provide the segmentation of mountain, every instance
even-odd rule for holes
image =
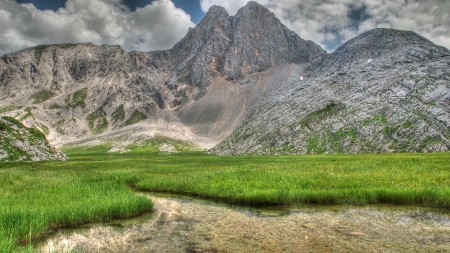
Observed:
[[[198,26],[190,29],[182,40],[168,50],[148,52],[125,52],[120,46],[96,45],[91,43],[73,44],[43,45],[4,55],[0,61],[0,114],[20,119],[23,124],[45,132],[50,142],[56,146],[69,145],[93,145],[110,142],[115,150],[125,150],[128,145],[157,137],[161,140],[180,140],[195,144],[217,155],[270,154],[363,153],[368,152],[424,152],[445,151],[450,148],[450,71],[450,52],[413,32],[390,29],[375,29],[350,40],[330,54],[311,41],[304,40],[285,26],[267,9],[255,2],[249,2],[232,17],[221,6],[212,6]]]
[[[125,52],[120,46],[96,45],[91,43],[73,44],[43,45],[4,55],[0,64],[0,110],[3,114],[20,118],[28,126],[44,126],[50,129],[49,140],[57,146],[81,140],[88,142],[105,142],[130,143],[140,139],[151,138],[157,134],[198,143],[205,148],[210,148],[229,135],[242,120],[256,93],[253,88],[247,90],[245,83],[249,75],[262,73],[287,64],[307,64],[327,53],[313,42],[304,40],[288,29],[269,10],[254,2],[250,2],[234,16],[230,16],[223,7],[212,6],[198,26],[189,30],[185,37],[170,50],[147,52]]]
[[[345,43],[334,52],[319,59],[308,66],[303,74],[295,73],[280,85],[283,92],[266,100],[260,107],[253,110],[235,132],[209,152],[224,155],[259,154],[303,154],[401,152],[427,152],[446,151],[450,149],[450,51],[443,47],[437,46],[425,38],[413,32],[390,29],[377,29],[367,32]],[[304,80],[300,79],[299,75],[305,75]]]
[[[0,117],[0,162],[25,161],[61,160],[65,161],[68,159],[66,155],[50,146],[43,133],[33,128],[27,128],[16,119],[8,117]]]

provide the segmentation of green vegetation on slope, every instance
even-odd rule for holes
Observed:
[[[131,150],[133,152],[160,152],[161,146],[164,145],[169,145],[174,148],[174,151],[181,152],[196,151],[200,150],[200,147],[194,143],[187,141],[179,140],[175,139],[165,136],[157,134],[151,139],[141,142],[134,143],[127,146],[127,150]]]
[[[55,95],[52,91],[44,89],[38,92],[37,92],[30,96],[30,99],[34,99],[33,104],[38,104],[48,100],[49,99]]]
[[[56,109],[61,109],[61,106],[56,103],[52,103],[49,107],[48,105],[48,109],[53,109],[51,110]]]
[[[32,111],[31,113],[32,108],[28,107],[24,110],[26,113],[18,119],[20,120],[18,121],[22,121],[21,122],[29,117],[32,117],[33,116]]]
[[[106,113],[103,108],[103,106],[101,106],[95,111],[89,115],[88,115],[87,119],[88,121],[88,125],[92,132],[93,133],[97,134],[98,133],[102,133],[107,129],[109,125],[106,117]]]
[[[124,105],[122,103],[112,114],[111,116],[113,120],[113,124],[117,122],[118,121],[123,121],[125,117]]]
[[[42,56],[42,53],[51,45],[39,45],[35,47],[34,48],[34,55],[37,61],[37,65],[39,65],[41,56]]]
[[[87,88],[84,88],[74,92],[72,96],[72,100],[69,104],[73,107],[81,106],[83,108],[85,108],[85,100],[87,96]],[[66,97],[66,102],[68,102],[68,101]],[[70,95],[68,98],[69,99],[70,99]]]
[[[29,160],[32,156],[21,149],[12,143],[26,142],[42,147],[42,144],[47,143],[47,141],[44,134],[37,129],[33,128],[27,128],[18,120],[11,117],[0,117],[0,150],[5,151],[8,155],[5,157],[0,157],[0,162],[9,161],[25,160]],[[52,152],[52,150],[44,148],[42,149],[48,152]]]
[[[338,102],[339,103],[332,102],[329,104],[324,108],[311,113],[303,118],[299,123],[305,125],[314,120],[323,118],[327,116],[329,114],[335,113],[346,108],[345,104]]]
[[[143,120],[147,119],[147,116],[143,113],[137,110],[135,110],[129,119],[125,122],[125,126],[131,125],[139,122]]]
[[[23,108],[21,106],[9,105],[8,105],[0,108],[0,113],[3,113],[16,110],[19,109]]]
[[[39,127],[45,135],[49,135],[50,134],[50,130],[45,124],[39,123],[38,125]]]

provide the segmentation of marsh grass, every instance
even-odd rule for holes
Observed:
[[[205,156],[201,159],[197,157],[183,157],[162,163],[150,173],[145,176],[141,174],[141,178],[136,186],[141,190],[174,192],[191,194],[211,198],[222,199],[226,201],[254,205],[276,205],[294,203],[317,204],[350,204],[359,205],[373,203],[408,204],[415,204],[432,206],[450,209],[450,166],[446,164],[450,157],[448,153],[434,154],[344,155],[293,156],[261,157],[219,157]],[[174,164],[180,161],[179,167]]]
[[[46,231],[52,228],[63,226],[71,226],[83,223],[110,219],[116,217],[124,217],[146,211],[151,210],[153,204],[144,197],[140,197],[130,190],[122,180],[113,176],[107,177],[95,171],[95,167],[81,165],[73,167],[70,163],[54,162],[44,162],[40,163],[21,163],[2,165],[0,172],[0,252],[21,251],[28,247]]]
[[[157,152],[150,148],[144,152],[141,147],[124,154],[107,154],[108,146],[100,146],[81,150],[74,149],[66,150],[71,159],[66,162],[13,163],[0,165],[0,248],[4,248],[3,252],[15,251],[20,243],[26,243],[36,238],[50,227],[70,225],[128,215],[150,209],[153,205],[146,198],[136,196],[130,188],[146,191],[181,193],[230,202],[258,206],[264,205],[307,204],[346,204],[359,205],[375,203],[426,205],[450,210],[450,153],[422,154],[331,155],[240,157],[221,157],[206,155],[200,152],[185,152],[170,154]]]

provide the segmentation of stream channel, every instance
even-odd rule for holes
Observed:
[[[176,195],[145,193],[155,204],[152,212],[134,218],[114,220],[108,222],[87,224],[79,227],[54,231],[40,246],[40,252],[450,252],[450,215],[448,211],[423,207],[383,205],[357,206],[296,206],[257,208],[231,205],[205,200]]]

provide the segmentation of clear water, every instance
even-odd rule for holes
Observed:
[[[186,197],[153,194],[148,197],[155,201],[154,212],[130,219],[116,220],[106,223],[90,224],[77,228],[59,230],[42,244],[41,252],[165,252],[450,252],[450,212],[418,207],[392,206],[368,206],[364,207],[346,206],[319,206],[298,207],[254,208],[234,206]]]

